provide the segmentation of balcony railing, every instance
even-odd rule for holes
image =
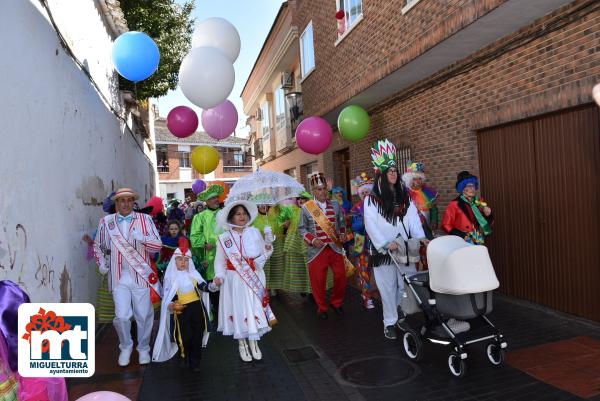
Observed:
[[[160,164],[157,168],[159,173],[168,173],[169,171],[169,166],[167,165],[160,166]]]
[[[252,171],[252,166],[248,157],[245,161],[241,161],[237,159],[229,158],[224,158],[223,163],[223,172],[247,172]]]

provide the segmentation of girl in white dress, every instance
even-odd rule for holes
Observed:
[[[218,323],[218,331],[239,341],[240,358],[245,362],[263,359],[257,341],[277,322],[270,308],[268,293],[263,267],[273,251],[272,245],[273,237],[271,233],[266,233],[266,242],[257,228],[249,226],[258,214],[256,205],[247,201],[234,201],[225,206],[217,215],[217,223],[225,232],[219,236],[215,261],[215,276],[214,283],[220,287],[220,293]]]

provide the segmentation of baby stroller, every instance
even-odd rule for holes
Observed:
[[[466,242],[460,237],[448,235],[434,239],[428,244],[427,253],[429,270],[408,276],[404,273],[405,291],[400,303],[403,312],[407,315],[423,312],[424,320],[420,328],[413,328],[406,320],[400,325],[403,331],[402,342],[406,355],[413,361],[421,360],[423,353],[423,340],[450,347],[450,351],[447,361],[451,374],[458,378],[464,377],[466,370],[467,346],[475,343],[487,341],[486,354],[490,362],[497,367],[504,364],[507,344],[502,334],[486,316],[492,311],[492,291],[499,286],[486,246],[475,246]],[[455,334],[447,322],[451,318],[470,321],[471,330]],[[392,251],[390,255],[398,268],[401,262]]]

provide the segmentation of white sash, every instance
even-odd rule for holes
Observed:
[[[125,239],[120,231],[115,214],[115,215],[110,215],[105,217],[105,221],[110,237],[111,241],[116,247],[131,268],[135,270],[138,275],[142,278],[157,295],[161,296],[161,287],[156,274],[140,253]]]
[[[265,315],[270,326],[273,326],[278,322],[269,304],[269,296],[267,290],[263,285],[258,276],[248,263],[244,264],[243,259],[242,250],[238,248],[230,232],[227,231],[218,237],[219,241],[226,256],[242,279],[247,286],[251,289],[261,302],[262,304]]]

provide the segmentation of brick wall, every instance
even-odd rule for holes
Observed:
[[[397,146],[410,145],[413,159],[425,163],[430,183],[440,190],[442,207],[455,196],[454,186],[457,171],[467,169],[478,175],[478,162],[476,130],[586,103],[591,101],[591,86],[600,80],[600,20],[599,1],[575,1],[570,5],[511,35],[402,92],[369,110],[372,122],[370,136],[357,144],[344,143],[351,148],[352,176],[362,171],[371,171],[370,147],[377,138],[389,137]],[[365,19],[338,45],[339,51],[334,52],[335,32],[333,22],[327,37],[317,37],[319,30],[315,25],[315,54],[317,69],[302,83],[306,114],[326,112],[355,93],[362,84],[349,88],[343,81],[351,73],[367,83],[374,79],[373,70],[381,63],[379,54],[393,48],[402,53],[420,45],[403,46],[401,42],[421,29],[425,37],[438,28],[433,26],[432,15],[437,12],[452,21],[453,15],[466,15],[458,6],[492,9],[502,1],[463,2],[450,0],[444,10],[435,10],[437,2],[422,0],[409,14],[415,19],[420,15],[421,24],[408,22],[405,27],[391,27],[392,22],[385,22],[381,28]],[[335,10],[333,0],[329,6],[311,16],[314,24],[323,24]],[[377,44],[380,29],[390,36],[393,28],[399,30],[389,45],[371,47],[369,37]],[[307,6],[316,6],[316,0],[297,1],[298,19],[308,21]],[[331,153],[335,148],[326,153],[324,162],[326,173],[334,168]],[[391,13],[386,2],[378,2],[382,15]],[[486,55],[494,56],[467,68],[468,64]],[[364,0],[365,13],[379,13],[368,9],[373,2]],[[512,43],[519,43],[512,51],[504,48]],[[336,147],[345,146],[339,142],[336,132]],[[552,32],[553,25],[561,27]],[[306,25],[299,22],[300,30]],[[335,62],[328,64],[327,57]]]
[[[404,16],[400,10],[406,1],[387,1],[363,0],[363,20],[357,24],[339,44],[334,46],[337,39],[335,14],[336,0],[298,0],[289,2],[294,14],[293,24],[302,32],[312,19],[314,36],[315,70],[302,83],[304,96],[312,100],[305,103],[305,114],[310,115],[322,115],[439,43],[505,2],[507,0],[422,0]]]

